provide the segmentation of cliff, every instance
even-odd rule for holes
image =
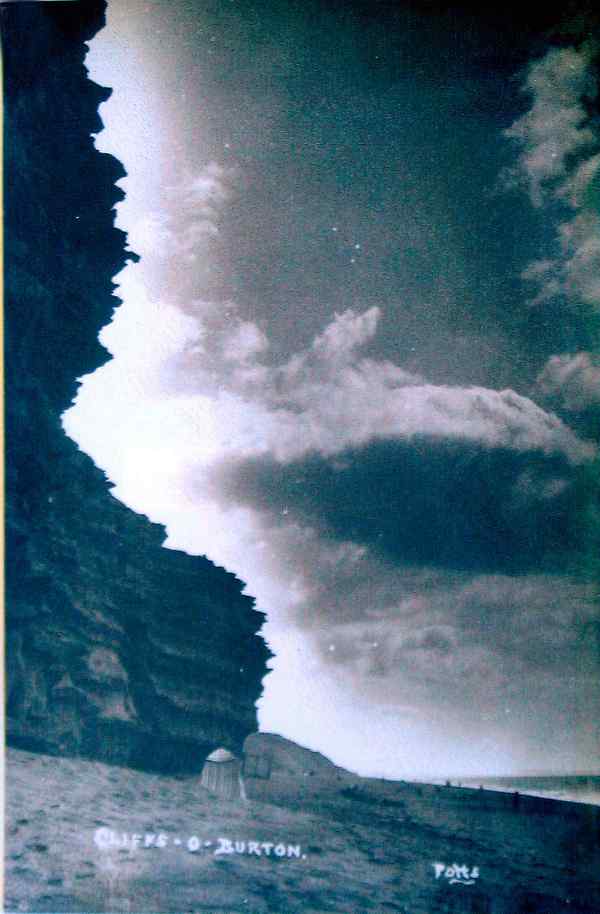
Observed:
[[[93,370],[107,358],[96,337],[117,304],[112,279],[130,258],[124,234],[114,227],[114,206],[123,194],[114,184],[125,173],[116,159],[96,151],[91,134],[102,128],[97,107],[111,92],[89,81],[84,65],[85,45],[104,24],[104,0],[83,0],[77,3],[1,4],[5,86],[5,302],[7,743],[56,755],[75,755],[162,771],[200,770],[205,755],[218,744],[240,752],[245,737],[257,728],[255,708],[270,651],[257,633],[263,620],[237,578],[203,559],[161,548],[165,530],[128,510],[110,495],[106,479],[63,433],[59,417],[75,395],[77,378]]]

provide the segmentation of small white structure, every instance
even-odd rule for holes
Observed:
[[[240,762],[228,749],[218,748],[209,755],[205,762],[201,777],[201,785],[220,798],[231,800],[236,799],[245,799],[245,791],[242,779]]]

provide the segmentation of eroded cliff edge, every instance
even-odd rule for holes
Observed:
[[[75,395],[77,377],[92,371],[107,358],[96,337],[117,304],[112,279],[130,258],[124,234],[114,227],[114,206],[123,194],[114,184],[124,173],[117,160],[96,150],[91,135],[101,128],[97,107],[111,93],[88,80],[84,65],[85,45],[104,24],[105,0],[83,0],[77,3],[2,4],[1,12],[5,86],[5,301],[7,741],[13,745],[54,754],[82,756],[155,770],[199,770],[208,751],[220,744],[240,752],[245,737],[257,728],[255,707],[270,654],[258,632],[263,620],[235,577],[204,559],[161,548],[165,530],[130,511],[110,495],[107,480],[64,434],[59,417]]]

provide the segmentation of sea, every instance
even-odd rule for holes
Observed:
[[[596,805],[600,806],[600,774],[579,774],[575,775],[544,775],[540,776],[532,775],[511,777],[475,778],[465,778],[460,781],[452,780],[453,786],[477,787],[481,786],[485,788],[508,792],[513,792],[517,791],[522,794]]]

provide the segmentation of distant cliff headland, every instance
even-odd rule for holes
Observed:
[[[162,771],[200,770],[206,753],[219,744],[240,752],[245,736],[257,729],[255,705],[270,653],[258,632],[263,620],[237,578],[202,558],[163,549],[164,530],[127,509],[110,495],[106,477],[64,434],[59,419],[76,392],[76,379],[107,360],[96,336],[117,305],[112,279],[134,255],[127,251],[125,234],[114,227],[114,205],[124,194],[114,183],[125,174],[118,160],[95,149],[91,134],[102,128],[97,107],[111,92],[88,80],[84,66],[85,45],[104,24],[105,0],[76,3],[3,4],[1,12],[5,86],[5,180],[6,527],[7,741],[12,746],[59,755],[74,755]]]

